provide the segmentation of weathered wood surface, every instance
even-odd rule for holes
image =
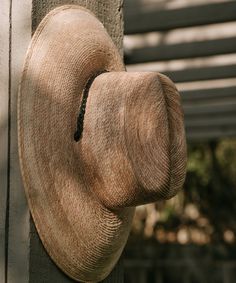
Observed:
[[[235,78],[236,76],[236,64],[231,64],[233,65],[228,65],[216,66],[188,68],[181,70],[172,71],[168,71],[164,72],[164,74],[170,77],[175,83],[180,82],[200,81],[201,80],[213,80],[218,79]]]
[[[216,65],[188,67],[180,69],[169,70],[165,70],[161,71],[161,72],[169,77],[176,83],[189,82],[196,81],[213,80],[220,79],[235,78],[236,76],[236,64],[231,64],[227,65],[225,64],[223,65]],[[134,65],[131,65],[127,66],[127,70],[130,71],[137,71],[139,67],[141,70],[144,66],[149,71],[160,72],[160,63],[157,64],[142,64],[142,65],[138,67]]]
[[[6,270],[6,259],[7,253],[6,253],[8,229],[7,227],[8,225],[7,205],[8,201],[8,142],[9,120],[8,114],[9,108],[9,49],[10,41],[9,37],[10,25],[9,18],[10,8],[10,4],[8,0],[2,0],[0,3],[0,17],[1,21],[0,30],[0,282],[5,282]]]
[[[10,164],[9,195],[9,223],[8,246],[8,259],[7,282],[15,283],[22,282],[28,282],[28,278],[29,232],[29,214],[24,193],[19,165],[17,138],[17,101],[19,81],[20,80],[22,67],[25,55],[31,36],[31,0],[25,0],[21,1],[13,0],[11,2],[11,28],[10,73],[11,78],[10,93],[10,153],[9,160]]]
[[[236,50],[236,37],[230,37],[228,38],[216,39],[212,40],[208,40],[192,42],[173,44],[162,44],[152,47],[147,47],[134,49],[129,52],[126,56],[126,64],[134,64],[147,62],[160,61],[191,58],[211,56],[215,55],[224,54],[234,53]]]
[[[223,104],[227,101],[236,101],[236,86],[232,86],[230,87],[225,87],[205,89],[187,90],[181,92],[181,96],[184,103],[188,104],[194,102],[195,104],[200,103],[211,102],[213,101],[218,102],[219,105]]]
[[[185,117],[185,122],[187,138],[192,141],[202,139],[202,140],[219,138],[224,137],[231,137],[236,136],[236,86],[228,87],[206,89],[201,89],[185,91],[181,92]]]
[[[160,9],[157,4],[152,10],[145,8],[145,3],[136,5],[135,9],[130,7],[127,4],[127,9],[124,9],[125,21],[125,34],[131,34],[148,32],[155,31],[164,31],[177,28],[181,28],[202,25],[232,21],[236,20],[236,1],[228,1],[230,2],[217,3],[194,6],[175,9]]]
[[[17,143],[17,126],[16,111],[18,87],[25,54],[33,32],[41,20],[49,11],[58,6],[68,4],[77,4],[88,8],[93,11],[104,24],[122,55],[123,24],[122,21],[122,0],[113,1],[79,0],[75,1],[57,0],[42,1],[36,0],[24,0],[20,1],[14,0],[9,1],[3,0],[0,4],[1,25],[0,34],[1,45],[0,50],[0,92],[1,96],[0,111],[0,127],[1,131],[0,142],[1,153],[0,158],[1,191],[0,208],[0,283],[19,283],[74,282],[61,272],[51,260],[48,256],[43,247],[35,230],[34,225],[30,219],[28,208],[25,198],[19,166]],[[120,263],[105,281],[106,282],[123,283],[123,272]]]

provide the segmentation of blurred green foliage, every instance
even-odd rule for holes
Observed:
[[[222,140],[188,145],[188,160],[186,180],[184,185],[184,189],[175,197],[169,201],[161,202],[138,208],[136,214],[133,227],[133,237],[139,237],[152,238],[161,242],[172,242],[205,244],[210,242],[213,243],[219,243],[226,242],[230,244],[235,243],[236,231],[236,223],[235,219],[236,215],[236,140],[230,139]]]
[[[236,211],[236,140],[223,140],[189,146],[189,158],[187,175],[184,188],[185,202],[185,206],[189,203],[195,204],[201,215],[205,217],[213,228],[213,232],[211,236],[212,241],[224,241],[224,232],[228,230],[235,234],[236,232],[236,223],[235,219]]]

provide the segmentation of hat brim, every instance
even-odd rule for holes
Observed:
[[[77,6],[64,6],[54,10],[47,15],[38,27],[33,37],[27,53],[20,88],[18,102],[18,142],[21,168],[25,190],[31,213],[40,237],[48,253],[58,266],[68,275],[72,278],[79,281],[93,282],[103,280],[110,272],[119,258],[128,237],[133,214],[133,208],[127,208],[117,211],[112,211],[104,207],[93,192],[94,180],[85,177],[88,168],[86,162],[89,155],[83,143],[83,139],[79,142],[74,141],[77,117],[81,102],[83,91],[89,79],[96,74],[103,71],[123,71],[124,67],[118,51],[103,26],[92,13],[85,9]]]

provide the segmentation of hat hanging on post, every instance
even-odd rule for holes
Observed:
[[[173,83],[166,77],[158,73],[127,73],[117,49],[103,26],[90,11],[77,6],[63,6],[52,11],[43,20],[36,30],[28,50],[21,81],[18,103],[18,133],[21,170],[30,210],[40,237],[48,253],[58,266],[73,279],[84,282],[95,282],[103,280],[111,271],[121,254],[129,233],[135,206],[174,196],[182,186],[185,177],[186,157],[186,147],[182,108],[179,95]]]

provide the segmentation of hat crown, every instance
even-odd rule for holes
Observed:
[[[81,143],[86,152],[90,151],[87,171],[88,179],[103,180],[99,186],[95,186],[95,191],[101,201],[108,207],[113,209],[138,205],[172,197],[182,186],[185,178],[186,158],[186,151],[185,134],[183,120],[183,113],[180,102],[180,96],[172,81],[163,75],[151,72],[143,73],[111,72],[97,76],[90,89],[86,109],[84,124],[84,131]]]

